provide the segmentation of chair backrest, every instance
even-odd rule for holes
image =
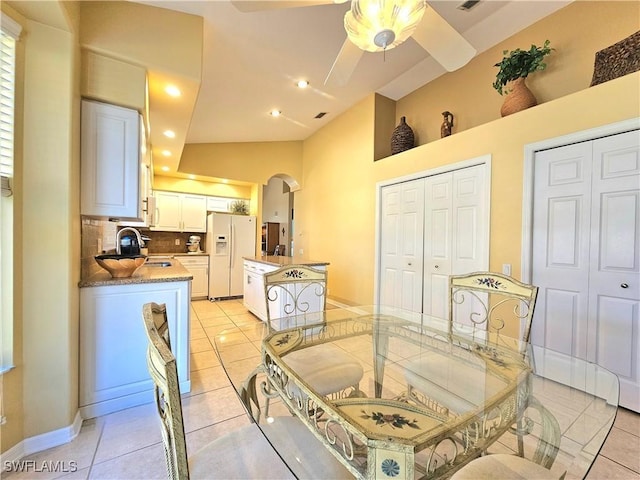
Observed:
[[[303,314],[309,312],[324,312],[326,305],[326,295],[327,275],[326,271],[303,265],[293,265],[283,267],[264,275],[264,282],[267,319],[271,327],[271,320],[281,318],[286,316]]]
[[[505,327],[515,321],[522,334],[517,339],[523,342],[529,342],[532,319],[538,291],[538,287],[524,283],[505,275],[492,272],[475,272],[463,275],[453,275],[449,277],[449,309],[450,331],[454,322],[470,325],[475,329],[483,330],[496,335],[496,339],[505,333]],[[522,344],[519,348],[523,349],[526,344]]]
[[[166,308],[164,304],[146,303],[143,307],[143,318],[146,332],[149,342],[147,352],[147,365],[155,386],[155,400],[162,427],[162,434],[169,478],[173,480],[181,480],[189,478],[187,454],[177,369],[176,360],[170,349],[169,336]]]

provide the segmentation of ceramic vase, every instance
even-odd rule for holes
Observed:
[[[391,137],[391,153],[394,154],[399,153],[414,147],[414,142],[415,140],[413,131],[410,126],[406,122],[406,117],[402,116],[399,125],[394,130]]]

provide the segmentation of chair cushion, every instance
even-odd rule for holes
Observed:
[[[189,458],[190,477],[194,479],[249,479],[258,478],[291,479],[296,478],[291,472],[269,442],[254,423],[229,433],[208,444]],[[299,478],[353,478],[348,471],[315,437],[303,423],[294,417],[275,417],[275,421],[271,424],[264,425],[263,428],[269,430],[269,437],[280,454],[291,465],[296,465],[295,471]]]
[[[464,361],[444,356],[435,352],[430,352],[407,366],[405,370],[405,379],[409,385],[429,398],[446,407],[453,412],[461,414],[484,403],[485,399],[495,394],[505,387],[504,381],[492,375],[484,376],[485,366],[480,359],[477,364],[470,363],[470,358]]]
[[[359,383],[363,375],[363,368],[360,363],[339,347],[329,344],[321,344],[301,350],[295,351],[285,356],[284,361],[307,383],[321,396],[329,395]]]
[[[549,470],[531,461],[515,455],[503,454],[494,454],[481,457],[474,460],[453,474],[450,480],[483,480],[506,479],[515,479],[558,480],[559,476],[555,475]]]

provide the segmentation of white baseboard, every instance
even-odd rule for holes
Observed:
[[[79,433],[82,425],[82,418],[78,410],[72,424],[63,428],[24,439],[24,440],[0,455],[0,464],[3,471],[4,466],[18,461],[28,455],[71,442]]]

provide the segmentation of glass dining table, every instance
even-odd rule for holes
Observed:
[[[618,378],[595,364],[502,336],[494,336],[430,316],[379,306],[332,307],[323,312],[282,318],[263,325],[250,346],[260,355],[238,356],[238,345],[228,343],[226,331],[218,334],[214,343],[220,362],[250,415],[296,478],[323,478],[322,465],[315,465],[313,472],[296,454],[279,447],[282,440],[271,435],[269,427],[281,417],[295,415],[319,439],[316,448],[328,449],[354,478],[446,478],[478,456],[494,453],[514,453],[535,462],[568,479],[585,477],[613,425],[618,404]],[[302,354],[318,362],[326,345],[343,349],[362,365],[364,373],[358,385],[328,396],[319,395],[296,367]]]

